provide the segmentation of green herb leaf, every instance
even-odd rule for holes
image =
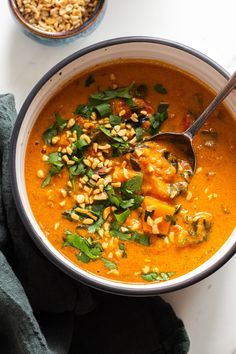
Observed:
[[[161,273],[153,272],[149,272],[151,273],[143,274],[141,276],[144,280],[149,282],[156,281],[165,281],[169,280],[169,279],[173,274],[174,276],[174,272],[159,272]]]
[[[115,213],[114,214],[115,218],[120,225],[122,225],[129,216],[130,215],[130,211],[131,210],[127,209],[125,211],[119,214]]]
[[[101,258],[101,260],[106,268],[110,270],[113,270],[118,268],[116,263],[109,260],[105,258]]]
[[[66,126],[68,122],[68,120],[63,119],[59,113],[55,113],[55,118],[57,126],[58,127],[60,132],[64,131],[63,130]]]
[[[90,74],[85,81],[85,87],[88,87],[95,82],[95,80],[92,74]]]
[[[110,115],[109,120],[110,124],[113,126],[119,125],[121,122],[121,117],[113,115]]]
[[[59,173],[64,166],[63,162],[62,164],[62,160],[61,153],[59,152],[54,152],[50,154],[49,153],[49,158],[47,162],[47,163],[51,164],[51,167],[49,171],[47,176],[41,185],[42,188],[44,188],[51,182],[51,178],[55,175]]]
[[[82,175],[84,175],[86,171],[86,169],[85,165],[81,162],[79,162],[79,163],[70,167],[69,168],[69,178],[72,183],[74,189],[74,183],[75,177],[81,174]]]
[[[119,246],[119,248],[122,252],[122,258],[126,258],[127,256],[125,249],[125,245],[122,243],[120,243]]]
[[[119,207],[122,201],[121,197],[115,193],[114,189],[111,185],[107,185],[109,186],[106,186],[105,190],[108,196],[110,202],[117,207]]]
[[[89,145],[87,141],[84,139],[80,139],[75,143],[75,147],[76,146],[78,150],[81,150],[85,147]]]
[[[116,223],[113,223],[111,228],[110,231],[110,235],[113,237],[118,237],[120,240],[125,241],[133,241],[141,244],[145,246],[149,246],[150,244],[150,235],[148,234],[143,234],[136,231],[133,231],[129,229],[125,232],[122,232],[121,233],[119,224],[115,222]]]
[[[146,234],[142,234],[136,231],[134,232],[133,232],[132,236],[132,240],[145,246],[149,246],[150,244],[150,235]]]
[[[168,106],[170,106],[166,103],[160,103],[156,114],[150,117],[151,128],[150,131],[151,135],[157,134],[160,129],[161,125],[168,117]]]
[[[100,125],[98,128],[109,138],[115,142],[111,144],[111,145],[113,149],[113,156],[118,156],[124,153],[124,151],[128,150],[129,148],[129,144],[120,137],[116,136],[112,136],[111,131],[104,127],[105,126]]]
[[[94,110],[94,106],[87,104],[89,105],[80,105],[76,108],[75,112],[76,113],[74,114],[81,115],[86,118],[89,119],[91,115]]]
[[[42,136],[43,140],[44,140],[45,144],[50,145],[51,145],[52,141],[52,138],[58,134],[58,132],[57,128],[55,124],[54,124],[49,127],[49,128],[45,130]]]
[[[80,137],[82,133],[82,129],[79,125],[75,124],[70,130],[71,130],[73,134],[73,131],[76,131],[77,135],[77,139],[79,139],[79,137]]]
[[[111,105],[107,103],[102,103],[94,107],[98,113],[99,113],[100,117],[106,117],[110,116],[112,112]]]
[[[140,173],[135,176],[127,181],[123,182],[122,181],[121,187],[121,191],[125,196],[129,197],[133,196],[134,193],[136,193],[140,192],[142,184],[142,174]]]
[[[143,129],[141,127],[137,127],[135,130],[136,134],[136,137],[137,141],[141,141],[143,138]]]
[[[98,232],[104,222],[104,219],[100,216],[97,220],[97,221],[93,223],[93,224],[88,227],[88,231],[89,233],[93,233]]]
[[[111,90],[107,90],[95,93],[90,95],[90,97],[92,100],[101,101],[107,101],[116,98],[130,98],[132,97],[129,92],[133,84],[130,85],[130,86],[122,88],[119,88]]]
[[[75,233],[71,233],[70,231],[65,231],[66,237],[66,246],[70,245],[70,246],[80,250],[85,255],[92,260],[98,259],[102,252],[102,248],[100,244],[97,242],[93,242],[86,238],[79,235]]]
[[[77,259],[84,263],[89,263],[90,259],[85,253],[81,252],[80,253],[76,255]]]
[[[167,89],[161,84],[156,84],[154,87],[155,90],[159,93],[163,94],[167,94]]]

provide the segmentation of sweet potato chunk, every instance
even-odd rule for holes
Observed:
[[[148,196],[147,195],[144,199],[143,204],[143,210],[144,208],[143,217],[143,231],[149,232],[152,233],[152,226],[148,224],[145,220],[145,212],[152,213],[150,217],[151,217],[152,221],[158,218],[163,217],[163,220],[159,223],[158,224],[159,233],[164,234],[168,234],[170,223],[169,221],[166,221],[166,215],[173,215],[175,211],[174,207],[164,202],[152,197]]]

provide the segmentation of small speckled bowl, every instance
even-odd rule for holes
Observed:
[[[22,15],[19,10],[15,0],[8,0],[11,11],[13,16],[17,23],[20,27],[27,36],[41,43],[51,46],[55,46],[60,45],[65,43],[69,43],[77,39],[85,37],[92,33],[98,26],[102,20],[104,16],[106,10],[107,4],[107,0],[99,0],[96,8],[94,12],[90,18],[84,23],[80,26],[71,30],[60,32],[56,32],[54,33],[46,31],[41,30],[35,27],[28,22]]]

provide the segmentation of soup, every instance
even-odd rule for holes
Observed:
[[[57,250],[79,267],[100,276],[126,282],[140,282],[165,281],[182,275],[194,269],[210,258],[223,244],[234,228],[236,206],[234,173],[236,160],[235,125],[233,118],[223,104],[213,114],[194,139],[194,147],[197,157],[197,169],[194,175],[186,158],[179,150],[163,141],[141,142],[146,138],[161,131],[185,131],[213,99],[213,93],[200,82],[178,70],[160,63],[136,60],[110,63],[82,74],[69,83],[49,101],[37,119],[29,138],[25,162],[25,179],[29,201],[35,217],[45,235]]]

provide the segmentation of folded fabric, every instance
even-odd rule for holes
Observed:
[[[177,318],[169,304],[165,303],[160,297],[146,298],[130,298],[106,294],[89,288],[73,280],[50,263],[36,247],[27,233],[18,215],[12,196],[9,174],[9,152],[11,132],[16,118],[16,111],[13,95],[0,95],[0,240],[0,341],[2,354],[47,354],[51,353],[60,354],[181,354],[189,353],[189,339],[181,320]]]

